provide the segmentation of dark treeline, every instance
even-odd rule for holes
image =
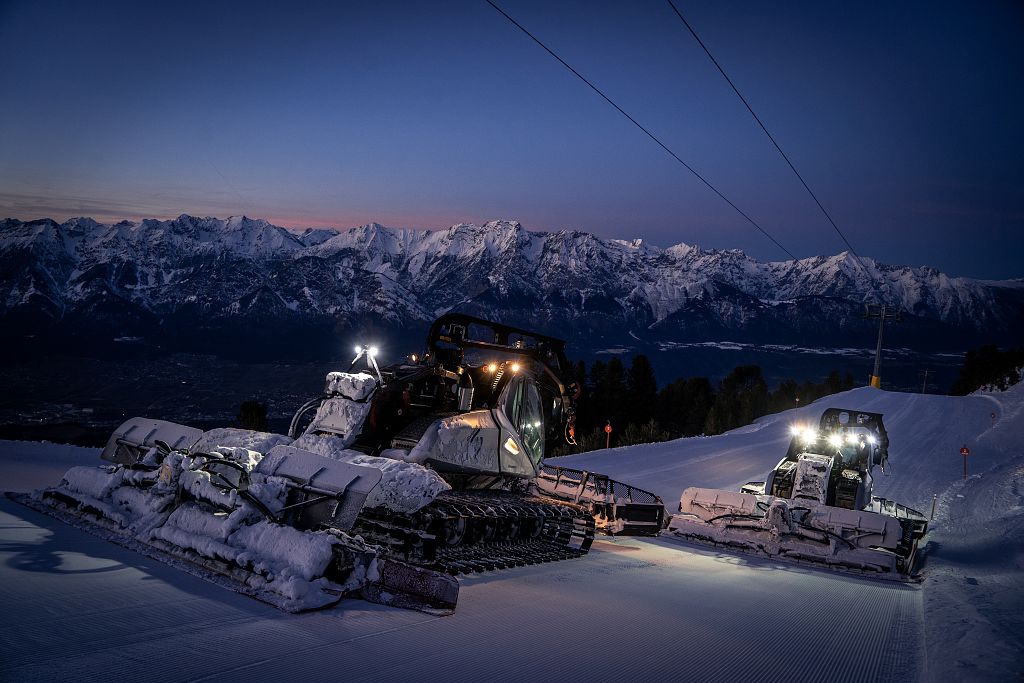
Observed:
[[[953,395],[966,395],[982,387],[990,387],[1003,390],[1020,381],[1020,370],[1024,363],[1024,347],[1014,349],[1000,350],[995,346],[990,345],[968,351],[965,355],[964,363],[957,379],[949,392]]]
[[[584,396],[579,405],[576,426],[577,447],[563,445],[555,449],[553,456],[604,448],[606,441],[605,425],[612,425],[610,441],[612,447],[661,441],[687,436],[718,434],[749,423],[761,416],[806,404],[823,396],[853,388],[853,378],[849,373],[841,378],[838,372],[833,372],[821,383],[786,381],[770,392],[758,365],[738,366],[715,387],[707,377],[679,378],[659,390],[653,369],[647,356],[636,355],[627,368],[619,358],[594,362],[588,369],[582,361],[575,366],[576,377],[584,385]]]
[[[267,431],[268,427],[267,416],[267,404],[254,400],[247,400],[241,404],[236,421],[239,428],[257,431]]]

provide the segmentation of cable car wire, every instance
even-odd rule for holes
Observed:
[[[686,19],[672,0],[666,0],[675,13],[707,55],[717,69],[725,79],[765,134],[788,165],[847,247],[853,255],[861,269],[867,272],[857,252],[792,162],[755,112],[747,100],[740,92],[734,83]]]
[[[589,80],[581,74],[518,22],[491,0],[485,0],[491,6],[576,76],[657,144],[674,159],[681,164],[738,213],[793,260],[798,260],[797,257],[729,199],[696,170],[682,159],[658,138],[629,114]]]

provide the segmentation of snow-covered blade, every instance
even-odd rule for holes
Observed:
[[[912,580],[915,567],[917,539],[923,535],[927,520],[923,515],[902,506],[902,517],[868,510],[854,510],[836,507],[809,499],[792,499],[692,487],[685,490],[680,499],[679,512],[670,519],[668,528],[671,533],[693,541],[732,548],[774,558],[821,565],[830,568],[871,574],[886,578]],[[889,502],[876,499],[880,511]]]
[[[270,450],[255,468],[255,472],[268,478],[281,478],[288,489],[285,507],[281,511],[281,520],[301,529],[332,528],[350,531],[368,495],[381,482],[382,472],[375,468],[333,460],[291,446],[279,445]]]
[[[100,456],[102,460],[123,465],[133,465],[141,461],[150,450],[162,442],[173,450],[191,448],[199,441],[203,434],[202,430],[166,421],[143,418],[132,418],[118,427],[108,441]]]
[[[172,423],[136,418],[116,429],[103,453],[118,465],[70,468],[57,486],[18,500],[97,535],[293,613],[337,603],[344,596],[357,596],[376,602],[443,613],[452,611],[457,600],[458,583],[446,575],[383,560],[380,549],[349,532],[367,496],[381,481],[380,469],[329,458],[287,445],[288,437],[245,430],[221,429],[205,433]]]
[[[610,535],[658,535],[665,526],[666,510],[660,497],[652,493],[609,478],[602,474],[551,465],[542,465],[535,482],[538,489],[555,498],[589,505],[595,520],[597,530]]]

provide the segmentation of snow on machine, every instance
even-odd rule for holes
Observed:
[[[576,557],[587,553],[594,538],[596,505],[606,526],[621,532],[626,526],[614,517],[628,512],[586,486],[537,488],[546,442],[564,432],[570,440],[579,388],[571,378],[562,340],[460,314],[448,314],[435,321],[427,337],[427,354],[379,369],[375,349],[361,346],[347,372],[329,372],[324,392],[297,410],[287,436],[237,429],[200,430],[165,421],[134,417],[114,432],[100,457],[111,465],[71,468],[57,486],[18,500],[109,539],[290,611],[322,607],[348,596],[428,611],[451,612],[457,602],[459,573],[492,570]],[[370,372],[352,372],[362,358]]]
[[[920,512],[888,500],[872,496],[873,482],[872,471],[877,464],[886,470],[889,441],[880,414],[831,407],[822,414],[818,427],[793,426],[793,437],[787,453],[763,482],[750,482],[736,492],[690,487],[682,493],[678,513],[669,520],[669,532],[690,540],[767,556],[900,580],[913,578],[918,542],[926,534],[928,519]]]

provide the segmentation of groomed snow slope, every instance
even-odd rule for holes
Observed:
[[[586,558],[463,578],[456,614],[443,618],[351,600],[326,611],[290,615],[94,537],[0,497],[0,601],[6,615],[0,627],[0,681],[278,681],[655,681],[915,681],[921,666],[920,630],[921,590],[885,582],[854,579],[693,550],[665,541],[597,541]]]
[[[786,452],[792,423],[816,423],[823,409],[834,406],[882,413],[890,439],[890,476],[876,474],[875,494],[901,502],[929,514],[935,499],[935,516],[925,548],[924,617],[927,674],[934,680],[1008,680],[1024,673],[1024,500],[1024,385],[1023,381],[1007,391],[960,397],[898,393],[862,388],[823,398],[809,406],[762,418],[755,423],[716,437],[698,437],[657,444],[606,450],[549,460],[554,464],[600,472],[658,493],[673,513],[681,491],[689,485],[736,490],[748,480],[761,480]],[[967,481],[963,479],[962,445],[970,447]]]
[[[137,680],[166,681],[295,679],[396,680],[494,680],[909,681],[1010,681],[1024,671],[1021,658],[1023,533],[1020,486],[1024,473],[1024,386],[1003,394],[954,398],[855,390],[723,435],[575,456],[561,463],[590,468],[659,492],[670,506],[687,485],[735,487],[746,480],[761,478],[786,450],[788,424],[798,418],[815,419],[828,404],[884,412],[891,439],[893,476],[879,478],[879,493],[928,511],[937,493],[936,530],[929,538],[925,581],[919,587],[867,580],[702,549],[663,538],[598,540],[587,558],[464,578],[456,614],[441,618],[348,600],[335,610],[291,616],[100,540],[0,498],[0,605],[7,616],[0,627],[0,680]],[[53,483],[65,464],[92,464],[99,452],[0,441],[0,488],[29,488]],[[959,447],[965,442],[972,447],[971,478],[963,482]],[[37,468],[53,456],[67,462]]]

